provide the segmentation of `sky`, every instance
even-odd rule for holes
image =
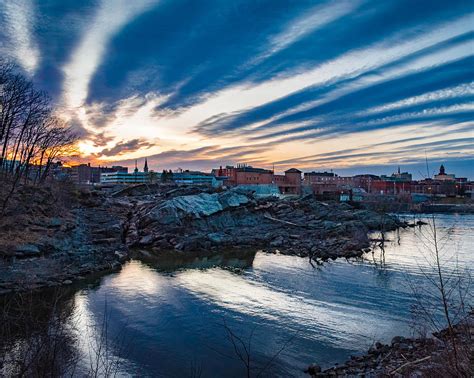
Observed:
[[[470,0],[299,1],[289,0],[0,0],[0,55],[16,63],[24,73],[51,96],[61,116],[68,120],[80,136],[81,160],[110,165],[121,164],[131,166],[147,157],[150,168],[158,171],[178,168],[208,170],[214,167],[240,163],[282,171],[294,166],[304,171],[333,170],[342,174],[367,173],[393,173],[400,165],[402,170],[411,170],[415,177],[427,176],[426,159],[430,174],[443,162],[449,173],[474,178],[474,57],[474,2]]]

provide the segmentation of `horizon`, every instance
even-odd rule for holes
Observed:
[[[474,111],[473,50],[474,13],[469,1],[427,1],[388,1],[384,2],[364,1],[243,1],[238,3],[146,0],[132,2],[106,0],[77,2],[4,1],[0,6],[0,18],[5,26],[0,32],[0,52],[39,87],[50,94],[60,115],[72,125],[80,136],[78,156],[71,157],[71,161],[108,165],[133,166],[135,160],[147,157],[150,167],[208,170],[212,168],[243,162],[259,167],[276,167],[279,172],[294,166],[304,171],[332,170],[343,174],[360,173],[391,174],[399,166],[420,178],[426,170],[425,157],[429,160],[431,173],[441,165],[458,176],[474,179],[473,118]]]
[[[394,166],[392,167],[384,165],[335,169],[331,168],[312,169],[314,170],[306,169],[302,170],[302,173],[313,172],[330,172],[340,176],[351,176],[367,174],[372,174],[380,176],[385,175],[389,176],[400,168],[401,172],[406,172],[412,174],[413,180],[419,180],[431,177],[438,173],[441,165],[444,165],[448,174],[455,174],[456,178],[466,178],[472,182],[472,177],[468,175],[463,175],[463,172],[468,173],[472,172],[472,164],[474,164],[474,160],[467,160],[465,166],[458,167],[457,171],[450,170],[450,165],[446,165],[443,161],[434,161],[428,162],[428,173],[427,170],[426,162],[402,166]],[[217,169],[221,166],[213,166],[208,169],[201,169],[198,167],[181,167],[171,168],[162,166],[158,167],[148,164],[149,170],[159,173],[164,170],[170,170],[175,171],[179,170],[188,171],[197,171],[207,173],[213,169]],[[142,167],[146,157],[136,159],[130,164],[122,165],[130,170],[134,169],[136,160],[139,171],[143,171]],[[273,170],[273,166],[253,166],[251,167]],[[279,170],[275,167],[274,174],[284,174],[284,170]],[[222,164],[221,167],[232,166],[236,166],[240,163]],[[119,164],[105,164],[105,168],[114,166]],[[296,165],[290,168],[298,168]]]

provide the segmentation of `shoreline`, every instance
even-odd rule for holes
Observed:
[[[474,374],[474,346],[473,342],[474,334],[474,311],[471,311],[466,317],[453,326],[453,330],[457,356],[455,361],[453,344],[447,328],[434,333],[430,337],[420,338],[409,338],[398,336],[393,337],[390,344],[384,344],[377,342],[364,354],[357,356],[353,356],[347,361],[323,370],[318,364],[310,364],[304,372],[312,377],[347,377],[364,376],[369,377],[392,376],[450,376],[455,372],[469,374]]]
[[[72,209],[72,213],[81,215],[74,221],[77,225],[76,233],[90,235],[88,241],[95,245],[97,240],[100,248],[96,250],[105,252],[103,265],[98,264],[86,273],[76,276],[58,276],[56,281],[46,282],[45,286],[22,287],[18,290],[8,291],[12,293],[28,290],[38,292],[41,288],[65,286],[74,287],[91,279],[118,271],[129,258],[152,264],[156,258],[170,264],[163,270],[174,270],[178,266],[185,269],[200,268],[197,258],[202,257],[211,265],[220,259],[232,258],[235,251],[229,252],[226,258],[226,243],[215,242],[211,250],[199,249],[195,251],[175,248],[170,250],[158,249],[153,250],[154,246],[149,244],[143,250],[140,241],[148,235],[137,233],[138,247],[126,242],[131,222],[139,222],[143,214],[141,205],[146,207],[155,202],[156,207],[168,204],[169,198],[162,201],[153,199],[135,198],[127,199],[103,197],[105,203],[99,205],[100,200],[93,196]],[[242,211],[247,215],[256,213],[258,221],[265,219],[264,227],[276,224],[288,230],[284,242],[289,242],[287,250],[278,246],[259,248],[268,253],[278,253],[308,258],[309,256],[300,250],[300,240],[292,229],[301,230],[301,236],[316,229],[320,232],[320,228],[313,228],[318,222],[328,226],[329,236],[338,235],[342,231],[350,235],[354,227],[345,226],[361,219],[353,219],[353,214],[377,215],[372,212],[357,213],[361,210],[350,208],[346,205],[320,203],[309,198],[294,202],[260,199],[250,201],[242,206],[233,206],[205,216],[201,215],[190,219],[187,215],[177,218],[181,224],[180,232],[185,232],[189,226],[193,231],[204,223],[206,227],[213,225],[216,219],[224,214],[225,217],[236,215],[238,220]],[[356,375],[360,373],[370,376],[377,371],[382,360],[384,369],[394,368],[400,361],[400,352],[407,358],[406,351],[410,352],[415,361],[425,357],[418,354],[418,351],[425,351],[434,346],[430,340],[394,337],[395,342],[388,345],[377,343],[364,355],[355,357],[343,365],[322,370],[316,365],[309,366],[307,372],[315,376],[351,376],[352,372]],[[361,256],[372,251],[361,249],[345,249],[345,241],[334,253],[322,256],[318,250],[314,262]],[[320,219],[313,225],[303,223],[308,215],[300,212],[305,209],[313,209],[312,205],[318,209],[326,211],[324,219]],[[390,223],[397,217],[388,217],[387,228],[395,229],[410,227],[407,222]],[[112,239],[124,248],[124,254],[120,257],[108,246]],[[41,256],[16,260],[23,264],[48,260],[51,256]],[[91,220],[97,221],[97,212],[102,214],[99,218],[103,220],[102,227],[97,227],[96,221],[92,232],[90,232]],[[56,225],[51,229],[61,233],[69,227],[65,219],[61,225]],[[249,261],[253,260],[252,254],[244,244],[241,249],[236,249],[237,253],[246,252]],[[335,226],[332,217],[342,220],[335,230],[330,228]],[[111,238],[104,234],[108,232],[111,226],[116,237]],[[294,216],[295,211],[303,221],[299,220]],[[365,243],[365,239],[360,239],[357,243]],[[174,240],[175,246],[179,244],[180,240]],[[200,233],[207,238],[209,233]],[[252,225],[254,231],[259,229],[260,225],[256,228]],[[174,261],[174,257],[179,258],[179,262]],[[365,234],[370,241],[370,234]],[[390,373],[395,369],[384,371]],[[364,222],[355,224],[360,226]],[[154,227],[147,230],[154,231]],[[279,207],[282,203],[286,206]],[[121,225],[119,231],[117,225]],[[397,227],[393,228],[394,223]]]
[[[354,208],[346,204],[320,202],[312,198],[281,200],[274,198],[257,198],[250,192],[235,190],[219,191],[203,188],[165,187],[151,195],[116,196],[94,191],[70,192],[65,200],[68,206],[55,209],[56,202],[44,207],[44,198],[51,195],[50,189],[25,193],[30,204],[21,220],[12,212],[5,227],[18,228],[17,238],[0,240],[0,294],[4,294],[67,285],[96,273],[118,270],[137,250],[147,251],[148,258],[169,253],[179,256],[214,256],[232,249],[245,255],[251,250],[296,255],[308,259],[310,264],[343,258],[360,257],[370,249],[370,232],[380,230],[388,231],[409,226],[389,215]]]

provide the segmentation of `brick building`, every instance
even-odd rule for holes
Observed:
[[[227,177],[224,184],[231,186],[253,184],[271,184],[273,179],[273,171],[265,169],[260,168],[256,168],[247,165],[241,164],[236,167],[232,166],[226,166],[225,168],[213,169],[212,174],[217,177]]]
[[[279,187],[281,194],[301,194],[301,187],[302,183],[301,176],[302,172],[294,167],[290,169],[286,170],[284,175],[278,175],[274,175],[274,183]],[[277,177],[278,176],[278,180]]]
[[[354,181],[353,177],[349,177],[339,176],[331,172],[313,172],[304,173],[304,177],[303,184],[306,186],[310,186],[313,194],[322,195],[330,193],[335,193],[350,189],[354,187]]]
[[[111,173],[116,172],[127,173],[129,168],[121,166],[103,167],[94,167],[89,164],[82,164],[71,167],[70,171],[71,179],[76,183],[88,183],[86,184],[95,183],[100,183],[101,179],[101,173]]]
[[[284,175],[275,175],[273,170],[269,170],[260,168],[256,168],[241,164],[243,165],[221,167],[218,169],[213,169],[212,174],[217,177],[226,177],[225,181],[225,185],[231,186],[244,185],[269,185],[273,184],[278,186],[282,194],[301,194],[301,174],[302,172],[294,168],[287,170]]]

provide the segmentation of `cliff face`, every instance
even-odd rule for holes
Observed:
[[[392,217],[364,210],[357,210],[346,204],[327,204],[316,201],[311,198],[292,200],[280,200],[271,197],[264,199],[254,197],[252,193],[238,190],[231,190],[220,193],[204,193],[180,196],[169,199],[155,199],[146,202],[137,207],[128,223],[126,242],[129,247],[146,249],[155,253],[172,250],[206,253],[214,252],[227,248],[257,248],[325,260],[331,258],[357,256],[363,253],[363,249],[369,246],[367,233],[371,230],[392,230],[399,226],[397,220]]]

